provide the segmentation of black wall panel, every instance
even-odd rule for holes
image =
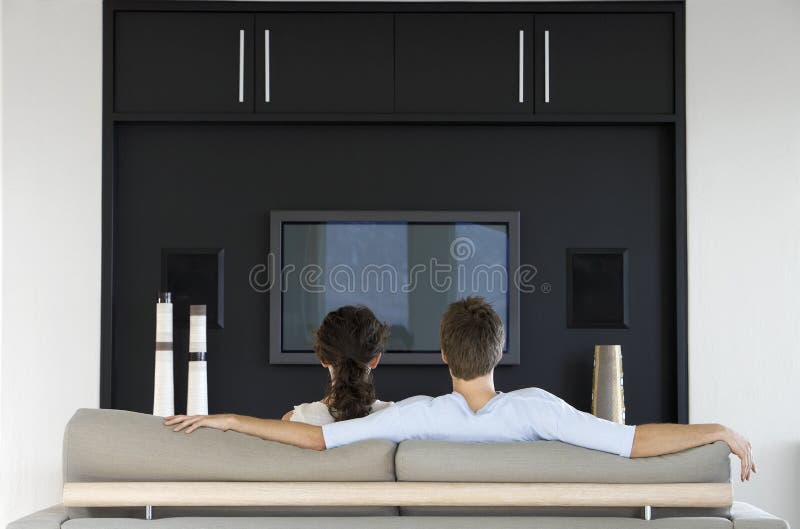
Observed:
[[[498,368],[497,381],[500,391],[535,385],[553,391],[584,411],[590,407],[592,352],[596,343],[620,343],[623,347],[628,422],[677,421],[674,133],[673,125],[368,125],[175,123],[153,124],[116,124],[116,218],[114,328],[111,407],[150,413],[152,394],[155,295],[161,282],[161,248],[224,248],[225,329],[208,329],[210,412],[235,412],[277,418],[294,404],[319,398],[326,379],[325,369],[308,366],[268,365],[267,294],[254,291],[247,281],[251,267],[267,260],[269,210],[274,209],[408,209],[520,210],[521,214],[521,261],[537,266],[536,292],[521,295],[521,366]],[[566,320],[567,248],[628,248],[629,324],[627,329],[568,329]],[[381,366],[375,374],[379,398],[393,401],[415,394],[437,394],[451,391],[445,366]],[[187,331],[175,329],[176,412],[185,408]]]

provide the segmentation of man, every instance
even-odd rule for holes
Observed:
[[[620,425],[577,410],[552,394],[537,388],[528,388],[506,393],[496,392],[493,379],[494,369],[501,359],[505,339],[502,321],[489,304],[480,297],[470,297],[451,304],[442,318],[440,333],[442,359],[448,365],[454,392],[436,398],[421,396],[409,398],[363,418],[332,423],[321,427],[302,423],[263,419],[228,414],[205,416],[174,416],[165,419],[165,425],[175,425],[174,430],[190,433],[200,427],[234,430],[269,440],[319,450],[379,437],[397,442],[410,439],[493,442],[516,441],[556,440],[625,457],[648,457],[676,452],[717,441],[725,441],[741,461],[741,480],[747,480],[756,469],[749,442],[736,432],[717,424],[684,425],[672,424]]]

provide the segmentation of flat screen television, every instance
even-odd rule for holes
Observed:
[[[312,350],[312,334],[328,312],[344,305],[365,305],[390,326],[390,339],[382,362],[390,364],[440,364],[439,325],[441,316],[449,303],[467,296],[478,295],[489,300],[504,322],[506,335],[502,364],[519,364],[519,291],[515,286],[514,275],[519,267],[519,213],[514,211],[298,211],[271,211],[270,226],[272,287],[270,291],[269,338],[271,363],[308,364],[319,362]]]

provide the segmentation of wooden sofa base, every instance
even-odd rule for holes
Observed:
[[[456,483],[434,482],[91,482],[64,483],[63,502],[66,507],[99,507],[176,506],[191,507],[218,506],[421,506],[588,507],[727,507],[732,504],[732,487],[730,483],[603,484],[583,483]]]

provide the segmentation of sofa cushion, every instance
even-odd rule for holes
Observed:
[[[216,506],[200,507],[171,507],[160,506],[152,508],[152,520],[172,518],[244,518],[248,519],[262,517],[351,517],[374,516],[399,516],[399,507],[366,507],[362,506],[350,507],[258,507]],[[145,507],[71,507],[66,509],[68,517],[72,519],[94,518],[103,519],[145,519]]]
[[[76,519],[65,522],[62,529],[279,529],[695,529],[732,529],[731,521],[720,518],[676,518],[650,521],[618,518],[522,517],[385,517],[331,518],[255,518],[169,518],[151,521],[123,519]]]
[[[171,427],[164,426],[161,418],[145,414],[116,410],[79,409],[67,424],[63,444],[63,469],[65,482],[129,481],[394,481],[395,444],[388,441],[370,441],[325,451],[308,450],[268,441],[236,432],[202,428],[191,434],[173,432]]]
[[[63,442],[63,477],[65,482],[131,481],[395,481],[394,458],[396,445],[388,441],[369,441],[325,451],[308,450],[268,441],[236,432],[202,428],[190,434],[173,432],[171,427],[164,426],[161,418],[146,414],[116,410],[79,409],[67,424]],[[312,516],[397,515],[397,509],[392,507],[312,507],[242,508],[217,507],[213,508],[160,508],[164,514],[175,516],[273,516]],[[69,518],[95,518],[143,516],[143,508],[83,508],[69,507]]]
[[[642,507],[399,507],[400,516],[501,516],[542,517],[603,517],[626,518],[643,518],[643,511]],[[723,507],[715,508],[659,508],[653,507],[651,511],[652,519],[709,517],[731,519],[731,509]]]
[[[716,443],[665,456],[632,459],[552,441],[505,443],[458,443],[431,441],[407,441],[400,444],[396,457],[397,481],[514,482],[639,483],[729,482],[730,478],[729,447],[724,443]],[[402,507],[400,511],[403,516],[490,516],[502,513],[519,516],[534,516],[551,515],[636,517],[641,515],[641,509],[622,507],[607,508],[559,507],[550,508],[432,507]],[[652,508],[653,518],[699,516],[729,517],[730,508]]]
[[[506,482],[541,483],[553,482],[574,483],[667,483],[708,482],[717,483],[730,481],[729,449],[726,443],[719,442],[664,456],[630,459],[607,453],[582,448],[554,441],[503,443],[461,443],[434,441],[407,441],[400,444],[396,456],[397,481]]]
[[[61,503],[33,513],[12,522],[7,525],[6,529],[61,529],[63,523],[69,519],[66,510]]]

